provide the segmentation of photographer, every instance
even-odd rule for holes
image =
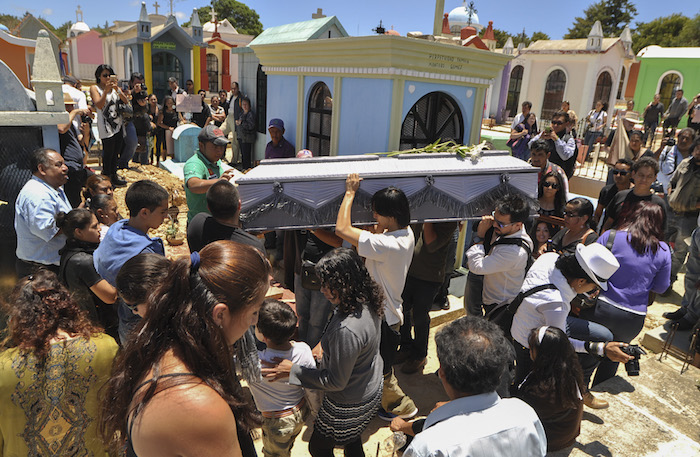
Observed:
[[[598,240],[599,244],[608,246],[621,266],[608,280],[608,288],[600,294],[596,306],[582,310],[579,317],[583,319],[603,325],[613,333],[614,340],[629,343],[636,337],[643,328],[648,305],[650,292],[662,293],[670,286],[671,254],[669,246],[663,240],[663,212],[660,206],[650,202],[642,201],[636,206],[636,210],[618,231],[612,230],[603,233]],[[603,359],[598,366],[592,385],[598,384],[614,376],[618,367],[618,362],[608,359]]]
[[[658,161],[660,170],[657,178],[663,186],[665,192],[667,192],[671,178],[677,167],[683,159],[688,157],[691,152],[691,147],[695,138],[695,131],[691,128],[684,128],[679,132],[677,144],[673,137],[667,137],[662,140],[660,148],[653,154]]]

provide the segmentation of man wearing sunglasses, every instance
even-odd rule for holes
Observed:
[[[603,211],[612,200],[618,192],[630,189],[631,185],[631,170],[633,163],[632,161],[626,158],[620,158],[615,164],[613,169],[611,170],[614,182],[602,188],[599,195],[598,202],[593,219],[596,224],[600,221],[603,214]]]
[[[522,197],[515,195],[506,195],[496,203],[496,207],[491,215],[483,217],[477,228],[477,242],[467,251],[468,267],[471,273],[484,276],[483,281],[482,304],[485,314],[500,305],[512,302],[520,290],[532,250],[533,244],[524,227],[524,223],[529,217],[530,207]]]
[[[559,165],[565,172],[568,179],[573,175],[577,152],[577,148],[575,138],[567,130],[570,120],[568,112],[562,110],[558,110],[552,115],[551,128],[546,128],[539,134],[534,137],[528,144],[531,149],[534,142],[540,139],[544,140],[547,144],[547,149],[550,153],[549,160],[553,163]]]

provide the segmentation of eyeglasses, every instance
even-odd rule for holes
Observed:
[[[503,228],[513,224],[513,222],[509,223],[505,223],[505,224],[499,221],[495,218],[495,211],[493,211],[492,214],[493,219],[494,223],[498,225],[499,228]]]
[[[575,217],[579,217],[581,216],[575,213],[576,212],[569,211],[565,211],[564,213],[564,217],[569,217],[573,218]]]
[[[561,125],[565,123],[562,121],[551,121],[551,124],[554,125]]]
[[[626,176],[629,172],[629,171],[613,169],[612,171],[613,175],[617,175]]]
[[[558,183],[546,182],[544,182],[543,185],[544,188],[550,188],[550,187],[555,190],[559,188],[559,187]]]

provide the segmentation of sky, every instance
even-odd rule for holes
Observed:
[[[246,4],[258,13],[264,28],[311,19],[311,14],[321,7],[326,15],[336,15],[348,33],[354,36],[371,34],[381,19],[387,29],[392,27],[402,35],[412,31],[431,33],[436,2],[425,0],[356,0],[352,1],[326,0],[244,0]],[[590,0],[559,0],[474,0],[480,24],[486,25],[490,21],[494,21],[494,27],[515,34],[525,30],[528,35],[541,30],[553,39],[561,39],[571,26],[575,17],[583,15],[583,10],[596,1]],[[35,0],[30,4],[15,0],[0,0],[0,13],[22,16],[27,10],[33,14],[47,19],[56,27],[69,20],[76,22],[75,10],[79,4],[85,21],[89,26],[102,25],[108,20],[111,26],[114,20],[137,20],[141,2],[137,0],[86,1],[82,0]],[[647,22],[657,17],[680,13],[690,16],[700,13],[700,0],[676,0],[670,3],[662,3],[655,0],[635,0],[638,13],[633,22]],[[205,0],[173,0],[173,9],[179,23],[189,20],[193,9],[210,4]],[[445,13],[463,4],[462,0],[445,0]],[[159,13],[169,12],[169,0],[160,0]],[[155,11],[153,5],[156,0],[148,0],[146,4],[149,14]]]

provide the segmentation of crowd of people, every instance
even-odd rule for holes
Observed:
[[[264,455],[288,457],[305,421],[314,418],[308,452],[313,456],[332,456],[334,447],[343,447],[347,456],[363,456],[362,434],[376,415],[410,437],[403,455],[539,455],[573,445],[579,433],[583,408],[607,408],[607,402],[592,395],[590,388],[616,375],[619,365],[639,357],[631,342],[642,330],[647,309],[656,294],[665,293],[686,263],[685,290],[681,309],[666,316],[683,329],[693,328],[700,316],[700,218],[700,141],[692,128],[680,130],[677,144],[664,143],[659,151],[618,158],[611,166],[611,183],[602,189],[597,208],[586,198],[570,195],[568,183],[577,153],[574,113],[564,106],[552,115],[551,127],[539,131],[529,102],[513,123],[513,153],[538,169],[538,203],[516,194],[502,196],[474,227],[466,257],[469,270],[464,298],[467,316],[449,322],[435,336],[440,379],[447,397],[421,420],[414,400],[400,386],[393,366],[410,375],[422,372],[427,360],[431,311],[449,277],[460,223],[448,222],[412,224],[408,197],[392,186],[375,192],[370,201],[376,225],[362,228],[352,225],[351,208],[363,179],[350,173],[334,228],[284,232],[285,286],[295,292],[296,311],[285,302],[266,298],[273,269],[262,240],[240,228],[240,198],[221,162],[234,129],[244,165],[252,165],[246,129],[256,122],[246,97],[218,95],[192,121],[202,122],[197,151],[184,167],[190,256],[167,260],[163,241],[148,234],[166,219],[170,194],[156,182],[145,179],[131,184],[124,194],[128,217],[119,216],[112,188],[123,184],[115,171],[132,158],[125,155],[132,126],[139,146],[144,136],[137,114],[142,109],[164,132],[161,143],[167,145],[171,124],[183,121],[172,103],[182,91],[173,77],[162,109],[148,93],[139,74],[132,75],[128,92],[115,83],[110,66],[101,65],[91,92],[104,151],[102,175],[85,176],[84,185],[71,189],[71,154],[40,147],[31,156],[32,177],[16,198],[17,284],[7,301],[8,331],[0,352],[0,416],[1,455],[52,455],[123,452],[130,456],[169,455],[256,455],[251,432],[260,426]],[[294,157],[294,148],[284,137],[284,121],[271,118],[266,157]],[[73,119],[88,113],[72,110],[70,131],[80,141]],[[150,146],[133,157],[149,163]],[[124,120],[126,105],[132,106],[133,120]],[[603,106],[586,116],[600,119]],[[241,386],[241,379],[251,389],[252,401]],[[645,142],[633,129],[628,138]]]

